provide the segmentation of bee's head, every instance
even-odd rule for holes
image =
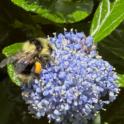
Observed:
[[[49,62],[47,61],[51,61],[50,60],[51,57],[50,57],[53,50],[51,45],[48,41],[47,39],[43,38],[37,38],[35,39],[31,39],[30,42],[31,43],[35,45],[36,47],[37,52],[38,50],[38,57],[37,55],[38,60],[45,64]]]

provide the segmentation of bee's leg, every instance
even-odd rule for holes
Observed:
[[[2,68],[6,66],[7,64],[11,64],[15,62],[17,60],[16,57],[12,56],[7,58],[6,58],[1,61],[0,64],[0,68]]]
[[[0,64],[0,68],[2,68],[6,66],[8,62],[7,61],[9,60],[5,59],[1,61]]]

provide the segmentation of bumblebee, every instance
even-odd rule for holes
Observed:
[[[47,39],[43,38],[38,38],[34,39],[27,41],[23,44],[22,50],[14,55],[9,57],[5,59],[0,63],[0,67],[2,68],[8,64],[13,64],[14,66],[15,71],[20,82],[25,83],[29,83],[32,79],[33,78],[39,78],[39,76],[42,71],[42,70],[45,66],[51,59],[51,54],[53,49],[51,45],[48,41]]]

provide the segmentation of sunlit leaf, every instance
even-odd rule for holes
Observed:
[[[7,57],[11,56],[15,54],[20,51],[22,47],[22,43],[16,43],[14,44],[13,44],[4,48],[3,50],[3,54]],[[21,83],[17,77],[16,73],[14,69],[14,66],[12,64],[8,64],[7,66],[7,70],[10,78],[11,78],[12,82],[13,82],[18,86],[20,86]]]
[[[118,82],[120,86],[120,87],[124,87],[124,74],[119,74],[119,76],[118,74],[119,78]]]
[[[94,38],[95,42],[98,42],[99,41],[111,33],[124,19],[124,0],[115,0],[112,2],[109,1],[111,0],[102,0],[102,1],[99,6],[98,9],[97,9],[93,19],[90,31],[90,33]]]
[[[8,57],[15,54],[21,50],[23,44],[21,43],[17,43],[13,44],[4,48],[2,52],[6,57]]]
[[[21,7],[27,11],[30,11],[40,15],[41,16],[54,22],[59,23],[73,23],[81,20],[85,18],[91,13],[93,6],[93,1],[91,0],[79,0],[75,1],[71,0],[48,0],[50,1],[42,0],[11,0],[12,2]]]
[[[116,69],[117,72],[120,73],[124,73],[124,23],[122,23],[113,33],[106,38],[102,40],[103,41],[98,44],[98,49],[101,56],[102,54],[103,58],[104,58],[110,62]]]
[[[91,124],[101,124],[101,117],[100,112],[98,113],[97,114],[93,120],[93,123]]]

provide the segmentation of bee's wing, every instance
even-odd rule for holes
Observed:
[[[6,66],[7,64],[11,64],[15,62],[17,63],[21,62],[26,61],[27,57],[27,56],[31,56],[33,54],[26,53],[22,52],[24,53],[19,53],[13,56],[8,57],[4,59],[0,62],[0,68],[2,68]]]
[[[16,72],[19,73],[23,72],[28,65],[23,63],[15,63],[14,67],[15,67]]]
[[[6,66],[8,64],[10,64],[16,61],[18,59],[14,56],[10,56],[10,57],[3,59],[0,63],[0,68],[2,68]]]
[[[31,65],[34,61],[34,58],[36,54],[35,53],[27,52],[25,53],[22,54],[24,55],[20,55],[20,57],[17,62],[16,62],[14,66],[15,66],[15,69],[17,73],[20,73],[24,71],[27,67],[27,66]]]

